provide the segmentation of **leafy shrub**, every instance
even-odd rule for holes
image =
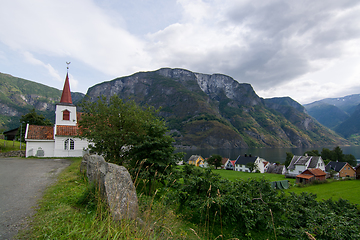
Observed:
[[[329,200],[318,202],[315,194],[303,193],[297,195],[293,192],[289,195],[272,189],[269,182],[264,179],[254,179],[231,181],[222,178],[216,174],[212,173],[210,169],[203,169],[190,165],[185,165],[180,171],[172,175],[168,180],[166,199],[168,204],[175,205],[178,213],[191,222],[197,224],[208,231],[214,236],[222,235],[226,238],[234,237],[239,238],[251,236],[251,233],[262,232],[268,235],[272,234],[282,239],[308,239],[308,233],[319,239],[360,239],[359,212],[354,204],[342,199],[338,201]]]

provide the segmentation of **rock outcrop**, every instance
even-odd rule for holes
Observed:
[[[80,167],[80,171],[84,173],[86,168],[86,174],[90,183],[95,183],[99,188],[101,194],[107,202],[114,221],[115,220],[128,219],[136,219],[138,211],[138,202],[135,187],[132,181],[129,173],[125,167],[110,163],[107,163],[102,156],[86,154]]]
[[[124,99],[132,99],[140,105],[149,105],[160,109],[159,115],[165,119],[177,146],[185,147],[232,149],[252,147],[307,147],[331,145],[345,145],[349,142],[320,125],[307,114],[304,107],[289,97],[265,99],[258,96],[250,84],[246,83],[241,83],[229,76],[221,74],[202,74],[183,69],[162,68],[158,70],[149,72],[139,72],[129,76],[119,78],[98,84],[88,89],[87,95],[91,101],[96,101],[99,96],[108,96],[117,95]]]

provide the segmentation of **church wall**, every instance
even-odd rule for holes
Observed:
[[[86,140],[82,140],[79,138],[72,137],[66,136],[60,136],[62,137],[56,136],[55,145],[55,151],[54,153],[56,157],[81,157],[85,154],[84,149],[87,149],[88,147],[88,143]],[[66,139],[70,139],[69,138],[74,140],[74,150],[65,150],[65,143]]]
[[[74,105],[62,105],[58,104],[57,106],[56,104],[56,111],[55,118],[56,116],[55,122],[56,120],[56,125],[63,125],[72,126],[76,126],[77,123],[76,108]],[[67,110],[70,112],[70,120],[63,120],[63,111],[64,111]]]
[[[27,141],[26,144],[26,157],[34,156],[39,157],[53,157],[54,155],[54,145],[55,145],[54,141]]]

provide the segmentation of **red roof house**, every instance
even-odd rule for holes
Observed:
[[[296,176],[296,183],[302,183],[306,184],[311,182],[315,180],[321,181],[325,181],[326,179],[326,173],[320,169],[318,168],[311,168],[313,169],[308,169]]]

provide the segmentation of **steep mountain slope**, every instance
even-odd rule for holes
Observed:
[[[37,83],[25,79],[17,78],[7,74],[0,73],[0,128],[7,130],[18,127],[20,125],[19,120],[21,116],[29,112],[33,107],[41,114],[48,119],[54,121],[55,104],[60,101],[61,94],[61,90],[53,88]],[[74,105],[83,99],[84,94],[80,93],[72,93]]]
[[[344,97],[338,98],[330,98],[324,99],[308,104],[304,105],[309,115],[313,117],[322,124],[327,127],[334,129],[338,125],[345,121],[345,120],[349,118],[356,108],[358,104],[360,104],[360,94],[349,95]]]
[[[337,133],[342,136],[346,138],[355,144],[360,144],[359,127],[357,121],[359,114],[360,94],[354,94],[339,98],[329,98],[321,100],[308,104],[304,105],[308,113],[323,125],[332,129]]]
[[[350,116],[354,111],[358,104],[360,104],[360,94],[352,94],[354,95],[349,95],[344,97],[338,98],[331,98],[323,99],[303,106],[309,111],[312,107],[317,107],[321,108],[321,106],[331,105],[336,107],[345,112]]]
[[[331,105],[326,103],[322,103],[311,107],[307,109],[308,114],[313,117],[322,124],[327,127],[332,129],[350,117],[350,114],[333,105]]]
[[[289,98],[261,99],[254,91],[250,84],[239,83],[229,76],[218,74],[211,75],[191,72],[187,70],[165,68],[150,72],[142,72],[98,84],[90,88],[87,93],[91,101],[102,95],[109,96],[116,94],[125,99],[131,98],[140,104],[146,104],[161,108],[161,114],[166,120],[177,145],[184,146],[193,146],[205,148],[271,147],[305,147],[327,145],[344,145],[348,142],[319,124],[306,114],[305,110],[301,105]]]
[[[352,137],[350,136],[352,135],[360,135],[360,120],[359,122],[360,116],[360,103],[356,108],[352,115],[346,120],[337,126],[334,130],[346,138]]]

